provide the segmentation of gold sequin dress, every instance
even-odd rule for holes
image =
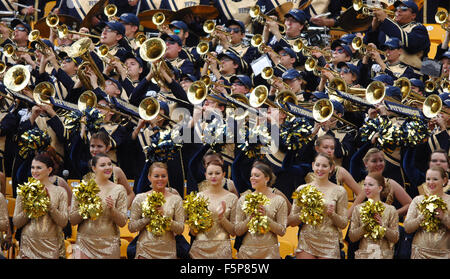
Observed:
[[[50,196],[51,207],[46,215],[36,218],[30,219],[24,211],[22,197],[18,196],[16,200],[13,222],[17,228],[22,228],[20,243],[20,251],[19,258],[42,259],[58,259],[62,230],[66,226],[68,219],[68,207],[67,192],[61,187],[53,186],[47,188]]]
[[[246,233],[245,235],[237,256],[240,259],[280,259],[280,256],[278,244],[278,235],[282,236],[286,233],[287,219],[287,204],[283,197],[276,195],[269,197],[270,203],[264,206],[265,211],[269,221],[269,227],[270,231],[264,234],[249,234],[247,225],[250,219],[244,212],[242,209],[246,194],[243,194],[239,200],[236,209],[236,219],[235,223],[236,235],[242,235]]]
[[[116,259],[120,258],[120,233],[118,223],[125,223],[127,218],[127,196],[125,188],[121,185],[114,185],[116,186],[106,189],[100,187],[99,197],[102,199],[103,212],[97,219],[93,220],[89,219],[83,220],[78,211],[79,205],[74,194],[73,196],[70,214],[70,220],[71,224],[78,224],[76,243],[81,251],[89,258],[106,259]],[[110,195],[115,202],[115,207],[119,214],[116,220],[112,217],[111,210],[108,208],[105,200]]]
[[[9,224],[8,213],[7,202],[5,198],[1,192],[0,195],[0,232],[4,232],[7,231]]]
[[[450,235],[449,231],[450,225],[450,195],[445,195],[442,197],[446,204],[448,209],[444,212],[445,216],[443,219],[438,231],[434,232],[427,232],[421,227],[419,218],[420,212],[417,207],[424,198],[423,194],[414,198],[410,204],[406,218],[404,222],[404,227],[406,232],[409,233],[415,232],[412,244],[411,259],[450,259]]]
[[[385,209],[382,218],[382,222],[386,230],[385,236],[379,240],[374,240],[364,237],[365,232],[362,222],[361,224],[360,212],[361,208],[364,204],[357,205],[352,215],[351,225],[349,231],[349,237],[352,242],[355,242],[361,239],[358,250],[355,253],[355,259],[393,259],[394,253],[394,244],[399,240],[398,221],[399,217],[395,207],[384,203]]]
[[[136,248],[136,258],[142,257],[148,259],[176,259],[176,246],[175,235],[178,235],[182,233],[184,229],[184,211],[181,197],[175,194],[171,194],[165,198],[167,200],[162,207],[164,214],[164,216],[172,218],[171,229],[161,236],[156,236],[145,229],[150,219],[142,217],[142,204],[146,199],[148,194],[150,194],[154,191],[148,191],[150,192],[138,194],[135,198],[132,204],[129,226],[129,231],[134,232],[138,231],[140,232]]]
[[[194,259],[232,259],[232,252],[230,238],[230,234],[234,234],[234,225],[233,221],[236,210],[236,206],[238,198],[235,194],[229,192],[219,199],[213,199],[209,198],[209,202],[208,209],[212,212],[213,222],[212,228],[208,231],[197,234],[190,250],[190,256]],[[221,203],[225,200],[226,208],[223,219],[219,220],[216,212]],[[200,192],[199,195],[205,196],[204,192]]]
[[[315,226],[307,224],[303,224],[300,233],[298,245],[296,252],[304,251],[314,256],[319,257],[339,259],[340,257],[340,249],[339,244],[342,240],[342,231],[348,224],[347,212],[348,199],[346,190],[340,186],[335,186],[331,187],[316,187],[324,194],[325,204],[335,204],[335,212],[329,217],[324,209],[324,218],[322,223]],[[300,210],[295,201],[291,212],[291,216],[299,216]],[[306,185],[301,185],[295,190],[298,191]]]

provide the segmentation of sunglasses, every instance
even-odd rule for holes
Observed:
[[[345,50],[342,48],[338,48],[340,49],[334,49],[333,52],[343,53]]]
[[[174,34],[178,34],[182,31],[180,29],[173,29]]]
[[[239,28],[228,28],[228,32],[229,32],[232,33],[230,32],[238,33],[242,30]]]
[[[244,86],[246,86],[240,81],[237,81],[233,82],[233,85]]]
[[[177,42],[171,40],[169,40],[167,41],[165,42],[171,45],[177,44]]]
[[[14,30],[15,32],[15,30],[22,31],[23,32],[27,30],[25,27],[15,27]]]
[[[280,53],[279,54],[279,55],[284,56],[286,56],[290,55],[286,52],[282,52]]]
[[[399,11],[407,11],[409,8],[406,6],[399,6],[401,7],[397,7],[396,10]]]
[[[63,60],[63,61],[67,63],[73,62],[73,59],[69,57],[68,57]]]
[[[349,68],[342,68],[341,67],[340,72],[346,74],[351,72]]]

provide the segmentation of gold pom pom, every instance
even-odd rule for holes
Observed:
[[[97,184],[93,178],[88,180],[82,180],[79,186],[73,189],[73,193],[75,196],[79,204],[79,208],[78,212],[83,219],[90,219],[94,220],[98,218],[103,212],[102,199],[97,195],[100,191],[100,190]]]
[[[296,200],[297,205],[300,209],[299,218],[303,223],[315,226],[321,224],[324,218],[324,202],[325,202],[323,193],[318,190],[315,186],[311,185],[306,185],[306,186],[297,191],[294,192],[291,199]]]
[[[382,216],[385,209],[385,207],[383,203],[379,201],[375,202],[370,198],[360,209],[360,214],[361,222],[363,223],[365,232],[364,237],[366,238],[370,238],[373,240],[379,240],[383,238],[386,232],[386,228],[378,224],[378,223],[374,217],[376,213]]]
[[[158,208],[162,206],[166,202],[163,194],[159,192],[153,191],[151,194],[147,195],[146,200],[142,202],[141,206],[142,210],[142,217],[150,218],[149,224],[147,224],[146,229],[150,232],[156,236],[162,236],[165,232],[170,230],[171,224],[172,219],[164,216],[159,212]]]
[[[25,212],[29,218],[37,218],[46,215],[49,209],[50,205],[50,200],[48,195],[43,184],[39,181],[31,177],[29,177],[27,182],[22,185],[19,185],[17,191],[17,195],[22,197],[23,208]]]
[[[198,233],[205,232],[211,229],[213,225],[212,213],[209,211],[208,206],[209,202],[208,199],[202,196],[195,192],[191,192],[190,194],[186,196],[183,202],[183,207],[186,212],[187,218],[186,222],[193,231],[194,233]]]
[[[269,226],[267,216],[260,214],[259,209],[262,206],[269,204],[270,200],[263,193],[254,193],[246,194],[244,203],[242,205],[242,210],[248,215],[253,216],[248,224],[248,231],[252,234],[266,234],[269,230]]]
[[[424,219],[419,226],[423,227],[426,232],[434,232],[438,231],[441,225],[441,220],[435,216],[439,213],[437,213],[437,209],[441,209],[443,211],[447,211],[447,205],[444,200],[440,197],[436,195],[432,195],[428,196],[425,196],[423,200],[418,204],[418,209],[424,217]]]

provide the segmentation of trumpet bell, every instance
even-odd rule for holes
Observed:
[[[3,81],[4,84],[7,89],[17,92],[23,90],[28,84],[31,77],[30,71],[24,66],[22,65],[15,65],[6,71]]]
[[[346,83],[343,79],[339,77],[335,77],[330,81],[328,86],[333,89],[343,92],[347,92],[348,90],[347,84]]]
[[[444,24],[448,19],[448,15],[447,11],[443,10],[439,10],[441,11],[437,11],[435,15],[435,22],[438,24]]]
[[[263,69],[261,73],[261,77],[266,80],[268,80],[272,78],[274,74],[274,71],[272,67],[268,66],[264,68]]]
[[[200,104],[206,99],[207,95],[207,89],[205,83],[202,81],[194,81],[196,82],[192,83],[188,90],[187,95],[187,97],[190,102],[191,103],[195,105]]]
[[[250,9],[249,14],[251,18],[255,18],[259,16],[260,16],[261,12],[260,6],[256,5],[251,8]]]
[[[89,107],[89,108],[93,108],[96,107],[97,103],[97,98],[94,92],[90,90],[86,90],[88,91],[83,92],[80,96],[77,103],[79,111],[83,111]]]
[[[161,25],[165,22],[165,17],[164,13],[160,12],[155,13],[152,17],[152,21],[156,26],[160,26]]]
[[[11,44],[7,44],[3,47],[5,54],[6,57],[11,57],[14,53],[14,46]]]
[[[357,50],[361,48],[363,46],[363,42],[362,38],[358,37],[355,37],[352,41],[351,45],[353,49]]]
[[[204,55],[209,52],[209,44],[206,42],[201,42],[197,45],[196,49],[198,54],[200,55]]]
[[[359,11],[363,6],[363,1],[361,0],[353,0],[353,8],[355,11]]]
[[[147,40],[147,36],[142,32],[141,32],[137,33],[137,34],[135,38],[137,47],[141,47],[146,40]]]
[[[249,101],[250,106],[255,107],[259,107],[264,104],[268,97],[268,94],[269,92],[266,86],[262,85],[259,85],[252,90],[250,94]]]
[[[144,120],[151,120],[155,118],[159,113],[160,109],[160,105],[158,101],[154,98],[152,97],[148,97],[144,99],[143,99],[139,105],[138,111],[139,113],[140,118]]]
[[[40,32],[40,31],[36,29],[34,30],[33,30],[29,33],[28,38],[29,41],[32,42],[37,40],[38,38],[39,40]]]
[[[140,55],[142,59],[148,62],[153,62],[158,60],[162,58],[164,55],[166,51],[166,45],[164,41],[160,38],[151,38],[147,40],[146,40],[140,48]]]
[[[259,47],[263,42],[263,38],[261,34],[256,34],[252,37],[251,41],[251,45],[254,47]]]
[[[106,57],[109,52],[109,47],[107,45],[103,44],[98,48],[98,53],[100,57]]]
[[[48,82],[39,82],[41,83],[37,84],[33,91],[33,97],[36,103],[39,104],[49,104],[51,103],[50,98],[54,98],[56,96],[56,92],[55,88],[52,83]]]
[[[365,99],[371,104],[377,104],[381,102],[384,99],[385,95],[385,84],[379,81],[374,81],[369,84],[369,85],[366,90]]]
[[[308,71],[312,71],[316,68],[317,62],[316,58],[310,57],[305,61],[305,69]]]
[[[407,99],[411,91],[411,83],[408,78],[404,77],[401,77],[394,82],[394,86],[399,87],[401,91],[402,95],[402,99],[403,101]]]
[[[3,61],[0,61],[0,74],[3,74],[6,70],[7,66],[6,65]]]
[[[208,34],[212,33],[215,29],[215,25],[214,21],[210,20],[206,20],[203,25],[203,31]]]
[[[423,104],[423,108],[422,109],[423,113],[426,117],[431,118],[435,117],[439,114],[442,109],[442,102],[441,98],[437,95],[436,94],[432,94],[426,98]]]
[[[50,13],[46,18],[46,22],[47,26],[49,26],[51,28],[55,28],[59,23],[59,17],[55,14],[54,13]]]
[[[334,107],[332,102],[328,99],[321,99],[317,101],[316,102],[313,107],[313,118],[318,122],[324,122],[330,119],[333,115],[334,111]]]
[[[303,47],[304,49],[304,44],[302,39],[298,39],[294,41],[293,48],[294,52],[298,52],[302,51]]]
[[[275,102],[279,104],[291,103],[297,105],[298,105],[298,100],[296,95],[291,91],[282,91],[278,93],[275,98]]]
[[[210,86],[212,82],[210,77],[207,75],[205,75],[201,77],[200,80],[204,83],[206,87],[209,87]]]
[[[106,5],[104,9],[104,13],[108,18],[113,17],[116,15],[117,11],[117,6],[114,4],[110,4]]]

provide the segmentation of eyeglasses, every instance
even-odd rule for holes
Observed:
[[[16,27],[15,26],[14,31],[19,30],[17,31],[22,31],[23,32],[27,30],[25,27]]]
[[[232,33],[230,32],[238,33],[242,30],[241,29],[237,27],[235,28],[228,28],[228,32],[229,32]]]
[[[279,54],[279,55],[284,56],[286,56],[290,55],[286,52],[282,52],[280,53]]]
[[[113,32],[118,32],[115,30],[113,30],[107,27],[102,30],[108,33]]]
[[[167,40],[169,41],[166,41],[166,43],[172,45],[177,44],[177,42],[171,40]]]
[[[395,9],[398,11],[407,11],[409,8],[406,6],[400,6]]]

